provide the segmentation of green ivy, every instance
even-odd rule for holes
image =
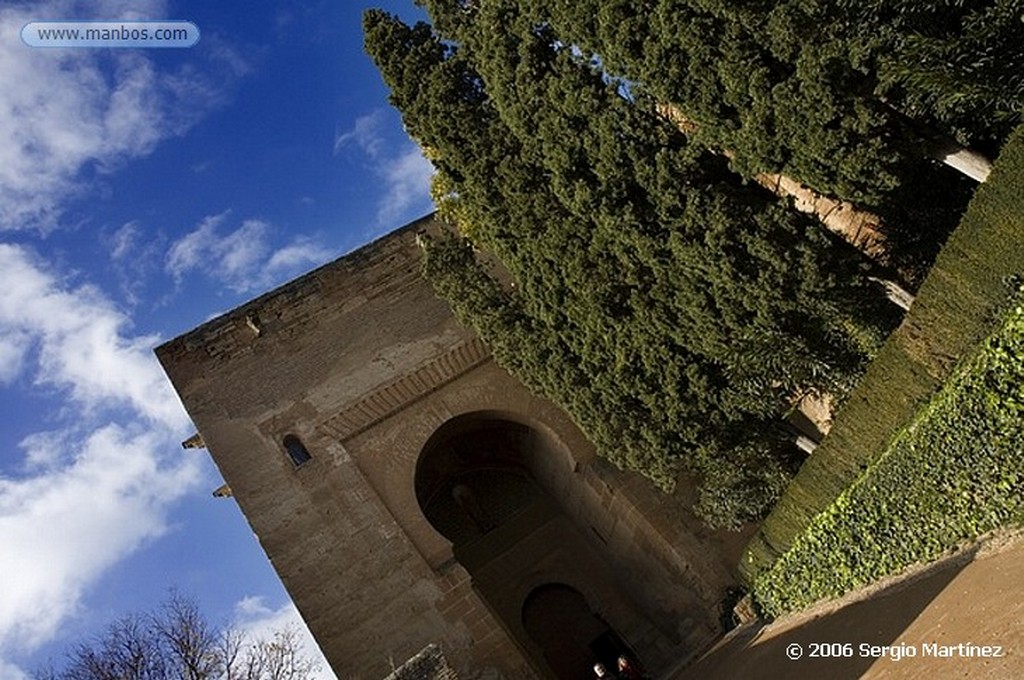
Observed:
[[[836,597],[917,563],[936,559],[952,547],[1003,526],[1024,523],[1024,497],[1020,494],[1024,475],[1024,287],[1000,328],[982,344],[980,351],[965,361],[915,419],[895,436],[885,453],[799,535],[789,550],[755,579],[754,594],[763,612],[773,617],[799,609],[816,601]]]
[[[1024,194],[1024,124],[1017,129],[997,161],[989,179],[978,188],[961,223],[945,246],[920,290],[908,316],[869,365],[865,375],[838,412],[830,434],[800,470],[747,547],[739,568],[746,583],[750,584],[793,545],[793,540],[880,456],[894,436],[941,387],[959,360],[969,355],[995,328],[1024,272],[1024,246],[1021,199]]]

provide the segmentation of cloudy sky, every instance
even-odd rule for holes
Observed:
[[[173,588],[196,597],[212,620],[259,630],[294,619],[294,611],[234,502],[210,497],[222,481],[204,451],[183,451],[179,443],[191,434],[190,422],[152,355],[153,346],[429,211],[429,165],[403,133],[383,85],[361,48],[360,13],[365,6],[385,7],[411,20],[420,16],[409,0],[220,3],[123,0],[79,2],[0,3],[0,480],[0,678],[21,678],[125,613],[155,608]],[[26,22],[59,19],[183,19],[198,25],[203,38],[190,49],[30,49],[19,36]]]

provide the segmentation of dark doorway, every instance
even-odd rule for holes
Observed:
[[[593,612],[586,599],[580,592],[565,584],[548,584],[534,589],[524,602],[522,613],[523,625],[532,640],[542,649],[546,663],[559,680],[591,680],[594,676],[592,667],[598,661],[613,669],[618,655],[627,651],[626,645],[602,618]]]
[[[543,492],[528,469],[524,454],[524,441],[530,437],[529,428],[506,421],[482,419],[457,422],[450,432],[441,433],[422,454],[416,472],[416,493],[421,507],[431,525],[458,547],[478,541],[506,523],[543,496]]]
[[[627,646],[607,622],[631,621],[629,604],[601,556],[540,480],[535,472],[550,473],[550,457],[562,454],[529,427],[491,414],[482,413],[462,415],[447,422],[427,441],[417,465],[414,490],[426,518],[434,528],[451,542],[452,557],[466,570],[481,601],[521,646],[540,677],[562,680],[593,680],[593,665],[599,661],[611,668],[620,653],[628,653]],[[591,596],[600,592],[608,619],[598,614]]]

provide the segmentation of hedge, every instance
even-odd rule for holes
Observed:
[[[1024,523],[1024,345],[1024,295],[1020,295],[1002,327],[963,365],[909,425],[901,430],[886,451],[795,540],[792,547],[769,569],[756,576],[753,593],[763,613],[774,616],[799,609],[821,599],[834,598],[918,562],[934,560],[950,548],[1001,526]]]
[[[869,367],[862,380],[837,415],[830,434],[806,462],[746,548],[738,569],[748,585],[793,545],[794,541],[886,448],[893,437],[949,376],[955,363],[987,336],[999,319],[1024,266],[1024,125],[1018,127],[1004,148],[988,180],[978,188],[961,223],[945,245],[909,313]]]

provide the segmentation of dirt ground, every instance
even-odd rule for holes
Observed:
[[[713,680],[830,678],[916,678],[932,680],[951,678],[1024,678],[1024,532],[996,536],[928,567],[855,593],[843,599],[772,623],[768,626],[752,625],[736,630],[696,664],[672,676],[671,680]]]

